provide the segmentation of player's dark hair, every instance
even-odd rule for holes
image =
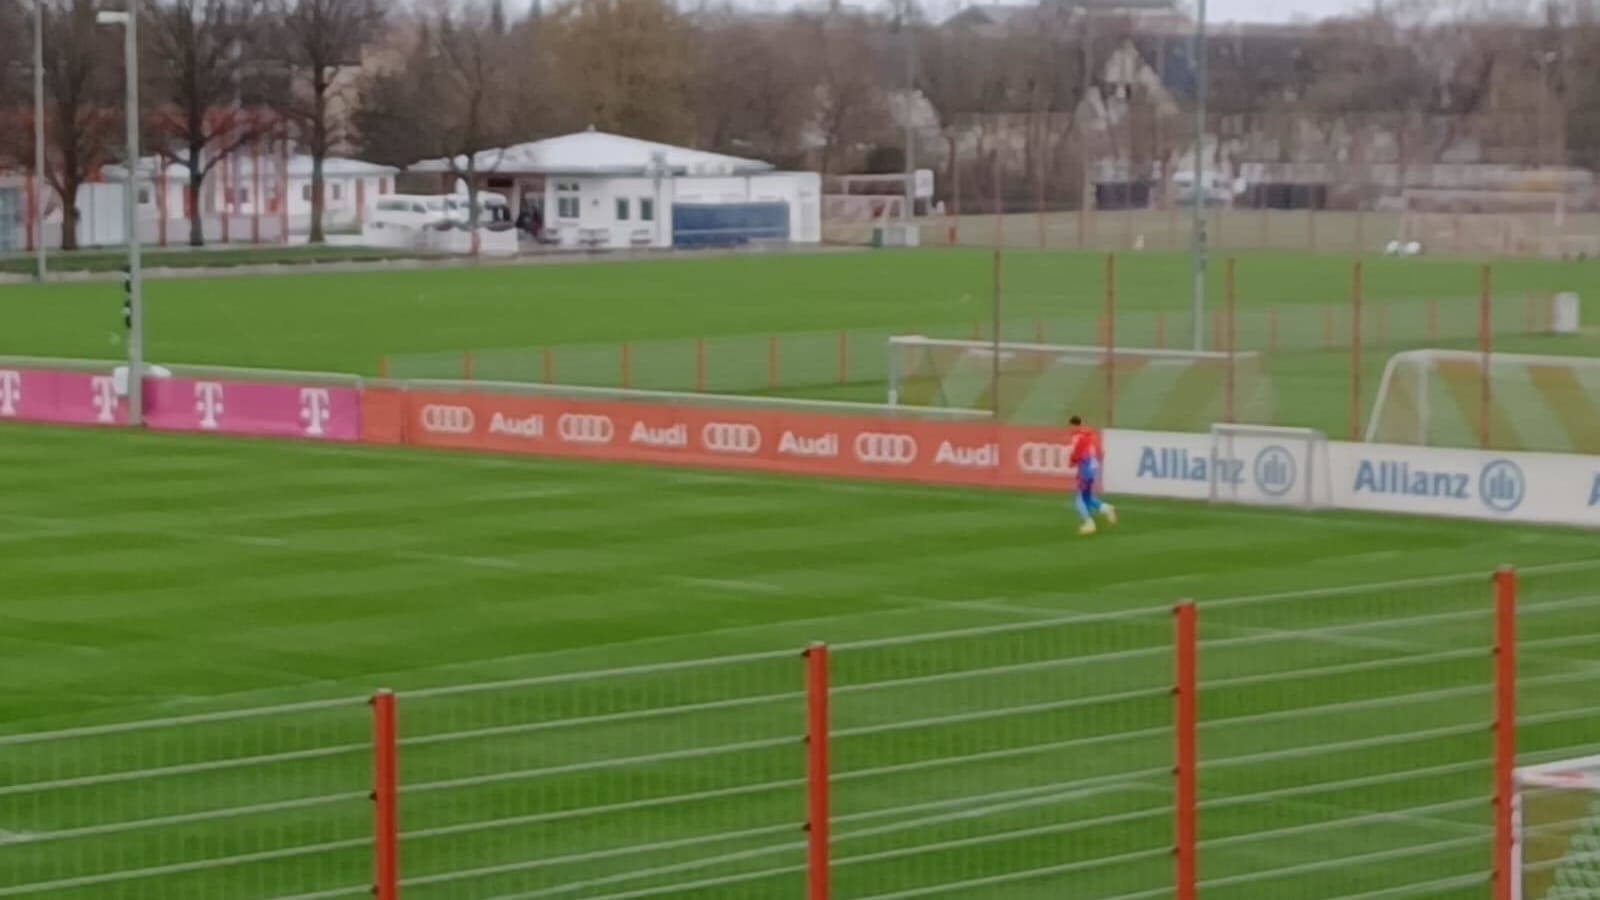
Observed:
[[[1070,417],[1069,424],[1075,426],[1079,426],[1083,424],[1083,419],[1079,416],[1075,415]]]

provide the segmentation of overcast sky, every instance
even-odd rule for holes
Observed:
[[[1357,0],[1208,0],[1208,17],[1217,21],[1245,21],[1288,22],[1298,18],[1315,19],[1348,12],[1361,6],[1370,6],[1370,2],[1362,3]]]

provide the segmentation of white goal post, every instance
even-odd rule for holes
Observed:
[[[1322,431],[1309,428],[1218,423],[1212,425],[1210,459],[1206,462],[1210,502],[1219,502],[1312,509],[1329,505],[1331,494],[1327,437]]]
[[[1600,755],[1520,768],[1515,772],[1514,827],[1511,886],[1513,900],[1592,900],[1600,896]]]

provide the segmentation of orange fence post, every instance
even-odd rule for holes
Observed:
[[[828,649],[824,643],[813,643],[804,653],[806,664],[806,696],[807,815],[806,820],[807,850],[807,900],[829,900],[829,829],[830,807],[829,717],[828,708],[829,694]]]
[[[1480,367],[1480,446],[1487,450],[1491,444],[1491,391],[1490,368],[1492,356],[1492,324],[1491,309],[1492,267],[1486,263],[1482,268],[1480,278],[1479,319],[1479,347],[1481,356]]]
[[[1104,333],[1105,423],[1106,428],[1114,427],[1115,397],[1116,385],[1115,372],[1116,368],[1115,347],[1116,277],[1116,255],[1113,251],[1105,256],[1104,283],[1105,322]]]
[[[619,366],[620,388],[629,389],[632,381],[631,360],[631,343],[624,342],[619,345]]]
[[[1174,897],[1178,900],[1195,900],[1197,877],[1196,855],[1197,833],[1197,640],[1196,609],[1193,603],[1187,601],[1175,606],[1174,651],[1174,837]]]
[[[374,807],[373,882],[373,896],[378,900],[398,900],[398,789],[396,703],[393,691],[381,690],[371,698],[373,737],[373,784],[372,795]]]
[[[388,357],[385,356],[380,359],[378,369],[378,376],[380,380],[388,380],[390,371],[390,362]]]
[[[1225,398],[1225,422],[1233,423],[1236,417],[1236,258],[1231,256],[1226,260],[1225,271],[1225,336],[1227,356]]]
[[[1350,441],[1359,441],[1361,436],[1360,422],[1362,401],[1361,392],[1362,338],[1361,334],[1363,291],[1362,262],[1358,259],[1352,263],[1350,291],[1351,307],[1349,429]]]
[[[1037,344],[1044,344],[1046,339],[1045,330],[1045,326],[1043,321],[1039,319],[1034,319],[1034,342]]]
[[[1435,340],[1438,338],[1439,330],[1438,303],[1437,299],[1431,299],[1428,301],[1427,314],[1427,330],[1429,340]]]
[[[1156,349],[1164,349],[1166,341],[1166,316],[1165,312],[1157,312],[1155,320],[1155,336],[1154,341]]]
[[[544,383],[549,384],[554,383],[554,362],[553,351],[549,348],[544,348],[541,353],[542,373]]]
[[[472,350],[462,352],[461,368],[463,380],[472,381],[474,368]]]
[[[1516,851],[1514,827],[1514,773],[1516,762],[1516,628],[1517,584],[1515,571],[1509,567],[1503,567],[1494,574],[1495,622],[1494,799],[1494,858],[1492,868],[1493,900],[1510,900],[1514,895],[1512,856]]]

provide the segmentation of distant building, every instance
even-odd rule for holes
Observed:
[[[477,188],[505,196],[518,220],[536,223],[541,239],[564,247],[678,247],[770,241],[812,243],[820,241],[820,177],[814,173],[779,172],[769,163],[609,134],[592,130],[478,153],[471,161]],[[409,167],[408,173],[436,177],[439,192],[453,192],[468,160],[428,160]]]

